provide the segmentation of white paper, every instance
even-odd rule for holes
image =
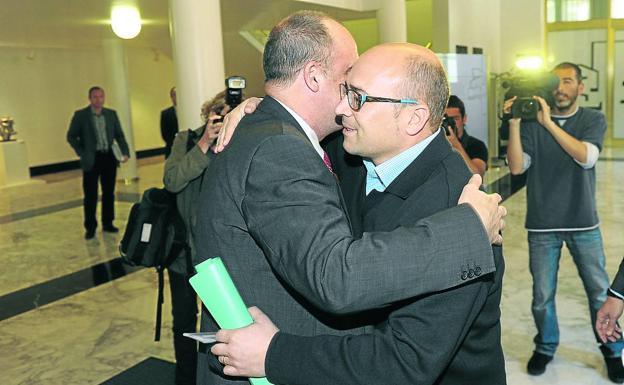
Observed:
[[[205,344],[209,343],[213,343],[216,342],[215,336],[217,332],[202,332],[198,333],[183,333],[183,336],[193,339]]]

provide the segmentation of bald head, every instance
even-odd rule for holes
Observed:
[[[387,43],[371,48],[362,55],[356,64],[357,66],[364,65],[369,68],[365,69],[374,77],[383,77],[385,82],[391,82],[396,85],[397,93],[402,99],[415,99],[427,106],[430,112],[429,128],[436,130],[442,122],[447,101],[449,97],[449,87],[445,71],[437,56],[429,49],[415,44],[407,43]]]

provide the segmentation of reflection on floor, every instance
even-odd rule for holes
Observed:
[[[162,342],[153,343],[153,327],[156,304],[156,274],[151,270],[122,267],[116,260],[119,235],[98,232],[94,240],[83,240],[80,173],[70,172],[42,177],[48,184],[0,189],[0,384],[99,384],[151,357],[173,361],[169,292],[166,293]],[[524,189],[508,197],[505,203],[509,212],[505,234],[505,252],[507,264],[502,304],[503,346],[505,351],[509,384],[547,384],[586,385],[609,384],[602,359],[592,335],[584,292],[568,252],[563,252],[557,300],[562,340],[557,356],[544,375],[532,378],[525,373],[525,364],[532,351],[532,338],[535,332],[530,310],[531,292],[527,258],[526,232],[523,228],[525,205]],[[613,276],[624,252],[624,239],[621,235],[624,228],[624,186],[616,182],[624,176],[624,163],[620,154],[611,154],[598,164],[598,202],[606,248],[608,273]],[[145,188],[162,185],[162,161],[141,162],[138,183],[117,185],[117,225],[124,225],[131,204]],[[504,168],[493,168],[484,179],[491,189],[512,191]]]

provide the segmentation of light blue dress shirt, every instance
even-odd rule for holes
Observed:
[[[367,170],[366,183],[366,196],[373,190],[382,192],[416,159],[433,140],[438,135],[440,135],[440,129],[437,132],[420,142],[390,159],[377,166],[371,161],[367,159],[362,160]]]

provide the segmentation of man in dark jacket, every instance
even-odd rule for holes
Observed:
[[[161,111],[160,124],[161,137],[165,143],[165,158],[168,158],[172,150],[173,143],[176,135],[179,131],[176,110],[177,103],[176,88],[172,87],[170,91],[170,97],[173,105]]]
[[[83,175],[85,240],[93,238],[97,227],[96,210],[98,195],[98,180],[101,185],[102,191],[102,204],[101,217],[104,232],[115,233],[119,230],[113,225],[114,215],[114,191],[118,161],[125,162],[129,159],[129,150],[116,111],[103,107],[105,100],[105,92],[101,87],[95,86],[89,89],[89,97],[90,105],[74,113],[67,135],[67,140],[79,157]],[[118,160],[112,151],[116,142],[122,154]]]

